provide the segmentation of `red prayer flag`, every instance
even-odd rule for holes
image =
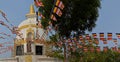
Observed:
[[[106,38],[104,38],[103,43],[103,44],[107,44],[107,42]]]
[[[50,18],[55,21],[57,21],[56,17],[52,14]]]
[[[118,48],[118,53],[120,53],[120,48]]]
[[[108,40],[112,40],[112,33],[107,33],[108,39]]]
[[[99,43],[99,41],[96,37],[95,40],[94,40],[96,45],[100,44]]]
[[[84,40],[83,39],[83,36],[81,34],[79,37],[80,41]]]
[[[56,14],[61,17],[62,13],[62,12],[58,7]]]
[[[72,52],[75,52],[76,50],[76,49],[73,45],[72,47]]]
[[[100,39],[100,40],[104,40],[104,33],[99,33]]]
[[[108,47],[103,47],[103,51],[106,53],[108,51]]]
[[[90,47],[90,52],[94,52],[94,47]]]
[[[118,38],[119,40],[120,38],[120,33],[116,33],[116,34]]]
[[[42,18],[44,19],[45,18],[42,13],[38,12],[38,15]]]
[[[114,42],[116,43],[117,41],[118,40],[114,38],[113,41]]]
[[[38,7],[43,7],[44,6],[42,2],[43,1],[38,0],[34,0],[35,5]]]
[[[81,45],[77,46],[81,49],[83,46]]]
[[[117,48],[116,47],[112,47],[112,51],[117,51]]]
[[[61,3],[57,6],[59,7],[63,10],[64,9],[64,5],[62,1],[59,2]]]
[[[53,13],[57,14],[60,18],[62,14],[62,12],[59,8],[55,7],[53,11]]]
[[[89,34],[86,34],[86,40],[90,40],[90,38]]]
[[[101,50],[100,51],[100,46],[97,46],[96,48],[96,52],[100,52]]]
[[[42,28],[42,25],[40,21],[38,23],[38,27],[41,28]]]
[[[93,38],[97,38],[97,34],[96,33],[92,33]]]
[[[86,47],[83,48],[84,52],[88,52],[88,48]]]
[[[0,43],[0,47],[3,47],[2,43],[1,45]]]
[[[64,9],[64,5],[62,1],[58,0],[56,2],[56,6],[57,6],[61,9],[63,10]]]
[[[88,40],[90,45],[91,44],[93,43],[91,39]]]

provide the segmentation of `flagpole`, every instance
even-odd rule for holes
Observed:
[[[66,56],[67,58],[66,54],[67,50],[66,52],[67,47],[66,49],[66,42],[65,44],[66,40],[63,40],[64,46],[64,62],[67,62],[67,60]]]
[[[38,18],[38,9],[36,12],[36,39],[38,39],[38,21],[39,23]]]
[[[65,53],[67,53],[66,40],[62,38],[64,44],[63,49],[64,47],[64,58],[63,62],[67,62],[67,54]],[[54,11],[54,7],[53,6],[50,16],[51,16],[52,12]],[[56,5],[57,0],[54,0],[54,5]],[[50,18],[51,18],[51,17],[50,17]]]

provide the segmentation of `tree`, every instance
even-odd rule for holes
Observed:
[[[60,0],[63,2],[64,6],[65,6],[63,10],[61,9],[60,9],[62,12],[62,16],[59,17],[59,16],[54,13],[53,12],[54,8],[58,6],[55,6],[55,4],[57,0],[41,0],[44,5],[45,6],[40,7],[39,10],[45,18],[44,19],[43,17],[41,22],[44,28],[47,29],[49,25],[49,22],[52,22],[52,26],[56,31],[56,32],[58,35],[56,39],[56,35],[52,35],[54,36],[52,37],[51,38],[54,43],[58,42],[58,39],[62,41],[63,43],[62,47],[64,50],[65,53],[66,51],[65,52],[66,48],[66,47],[63,37],[65,37],[69,38],[71,35],[69,34],[73,31],[75,31],[79,33],[76,35],[84,34],[86,30],[91,31],[92,31],[92,29],[96,26],[95,22],[97,21],[98,15],[99,17],[98,11],[100,7],[100,0],[90,0],[92,1],[86,0]],[[81,54],[79,55],[77,55],[79,51],[75,53],[69,52],[72,54],[71,58],[81,56]],[[52,14],[56,17],[57,21],[55,21],[51,19],[50,18],[51,14]],[[55,51],[56,56],[55,57],[60,55],[56,54],[58,51],[57,52]],[[75,62],[79,60],[77,59],[76,59]],[[65,59],[65,56],[64,57]]]
[[[86,0],[61,0],[64,4],[65,7],[62,11],[61,9],[62,13],[62,16],[60,17],[58,16],[54,13],[53,12],[54,7],[56,7],[55,4],[56,0],[42,0],[42,1],[44,5],[44,7],[40,7],[39,10],[45,17],[46,18],[42,19],[42,24],[44,27],[45,28],[49,25],[48,22],[51,21],[53,25],[54,29],[57,25],[57,32],[60,36],[64,36],[69,37],[71,32],[72,31],[76,31],[78,32],[79,30],[79,34],[83,34],[86,30],[91,31],[92,31],[92,29],[96,26],[95,22],[97,21],[98,15],[99,17],[98,11],[100,7],[100,0],[90,0],[92,1]],[[50,15],[53,14],[54,14],[57,19],[57,21],[54,21],[50,19]]]

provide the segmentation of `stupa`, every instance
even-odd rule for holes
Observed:
[[[14,51],[12,52],[13,58],[5,59],[0,60],[0,62],[62,62],[62,61],[56,58],[48,57],[46,54],[48,50],[52,50],[48,48],[50,47],[46,45],[47,34],[46,34],[44,29],[41,27],[39,27],[35,24],[37,23],[36,18],[35,9],[34,11],[34,7],[32,4],[30,7],[30,10],[28,14],[26,14],[26,20],[24,20],[18,25],[18,29],[21,34],[22,35],[17,35],[14,41]],[[38,35],[39,35],[39,37],[35,37]]]

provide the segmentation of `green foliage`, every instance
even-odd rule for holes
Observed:
[[[88,52],[84,53],[86,52],[81,53],[84,55],[80,56],[82,54],[78,54],[78,52],[74,52],[71,56],[71,57],[68,58],[68,61],[71,62],[119,62],[120,58],[120,53],[111,51],[110,49],[107,53],[100,51],[102,52],[98,53],[93,52],[95,53]]]
[[[86,45],[79,44],[82,45],[83,48],[82,48],[77,48],[77,46],[75,51],[71,50],[67,50],[67,54],[68,58],[67,57],[68,62],[119,62],[120,60],[120,53],[116,52],[118,51],[113,51],[110,49],[109,48],[107,52],[101,51],[102,52],[97,52],[95,49],[94,52],[90,52],[90,47],[92,47],[96,48],[96,45],[95,47],[94,43],[90,44],[86,44]],[[50,54],[48,56],[57,58],[64,59],[63,50],[61,49],[64,49],[64,46],[60,47],[58,46],[55,48],[58,48],[54,51],[50,52]],[[89,48],[88,49],[88,52],[84,52],[83,47],[84,48],[85,47]],[[55,46],[57,45],[53,45],[51,46]],[[53,43],[55,43],[54,40]],[[76,45],[75,43],[74,45]],[[54,36],[53,37],[54,39]]]
[[[53,6],[54,0],[42,0],[42,1],[44,5],[44,7],[40,7],[39,10],[43,15],[44,17],[45,15],[45,19],[42,19],[42,22],[41,22],[44,28],[46,28],[49,24],[48,23],[50,20],[50,15],[52,11],[52,9],[54,5]]]
[[[54,28],[57,24],[58,28],[57,29],[57,34],[59,35],[54,35],[51,37],[49,38],[52,40],[51,44],[56,44],[56,41],[57,43],[59,37],[64,36],[69,37],[72,30],[77,31],[80,29],[80,34],[84,33],[86,30],[91,31],[92,31],[92,30],[96,25],[95,21],[96,22],[99,15],[99,12],[98,11],[101,5],[101,4],[100,0],[60,0],[64,3],[65,7],[63,10],[61,10],[63,14],[62,15],[61,17],[57,16],[56,14],[52,12],[55,6],[55,0],[42,0],[42,1],[44,5],[44,7],[40,7],[39,10],[45,17],[45,19],[42,19],[41,24],[42,22],[43,27],[46,29],[49,24],[48,23],[50,20],[52,23]],[[82,49],[78,49],[74,52],[70,51],[68,52],[69,56],[68,54],[69,57],[67,58],[69,62],[119,62],[120,60],[120,53],[116,52],[114,52],[110,50],[106,53],[104,52],[96,53],[98,52],[91,53],[93,52],[83,52],[83,50]],[[58,46],[56,51],[49,52],[48,56],[53,57],[57,57],[63,59],[64,59],[64,57],[62,53],[64,52],[59,50],[64,49],[65,44],[64,46],[59,48]],[[54,14],[56,16],[57,20],[58,21],[54,21],[50,19],[51,14]],[[88,47],[91,45],[87,45]],[[57,45],[52,45],[55,46]]]
[[[56,37],[58,36],[56,35],[52,35],[54,36],[50,36],[51,41],[56,42],[58,41]]]
[[[58,31],[59,31],[58,33],[62,36],[64,35],[68,37],[69,35],[70,37],[70,33],[72,30],[77,31],[78,31],[79,28],[82,34],[85,30],[86,30],[90,31],[94,28],[96,24],[95,23],[97,19],[98,15],[99,17],[98,10],[100,7],[100,0],[89,0],[91,1],[87,0],[60,0],[64,3],[65,7],[63,10],[61,10],[63,13],[64,14],[60,17],[59,17],[55,14],[52,12],[55,6],[55,1],[57,0],[42,0],[42,1],[44,5],[45,6],[41,8],[40,6],[40,8],[39,10],[42,12],[45,17],[45,19],[42,19],[42,24],[44,27],[45,29],[48,25],[48,23],[50,20],[53,24],[53,26],[58,25]],[[57,22],[50,19],[50,16],[52,13],[56,16],[57,20]],[[41,9],[44,9],[42,10],[44,11],[40,10]]]
[[[64,59],[64,56],[61,51],[56,51],[53,53],[53,57],[61,59]],[[61,54],[60,55],[60,53],[61,53]]]

